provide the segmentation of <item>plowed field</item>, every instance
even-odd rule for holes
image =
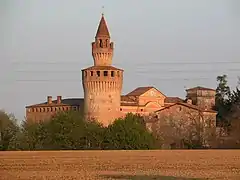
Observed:
[[[177,150],[173,151],[169,150],[163,150],[161,151],[56,151],[8,152],[0,152],[0,180],[51,180],[55,179],[60,180],[109,179],[117,179],[121,180],[126,179],[142,180],[159,179],[161,180],[182,179],[240,179],[240,150]]]

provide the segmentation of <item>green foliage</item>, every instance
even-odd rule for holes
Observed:
[[[63,112],[65,113],[61,113],[55,117],[50,121],[49,120],[48,129],[49,135],[51,138],[49,143],[53,146],[50,148],[57,149],[99,149],[102,139],[101,133],[103,130],[102,131],[102,126],[96,123],[84,121],[84,120],[80,114],[76,112]]]
[[[224,75],[223,76],[219,76],[217,80],[218,80],[219,84],[217,89],[216,100],[216,109],[218,113],[217,117],[218,125],[219,126],[224,129],[224,131],[228,133],[228,137],[229,136],[227,140],[224,140],[224,144],[217,145],[222,148],[239,148],[240,146],[239,141],[240,143],[240,91],[239,87],[240,83],[240,77],[238,83],[238,84],[235,90],[231,91],[227,84],[227,77],[228,76]]]
[[[102,140],[102,131],[102,126],[96,123],[84,121],[82,117],[79,113],[70,111],[72,112],[62,112],[58,114],[50,120],[48,121],[37,124],[29,124],[25,123],[23,127],[22,136],[20,140],[22,143],[18,149],[31,150],[54,150],[87,149],[100,149],[101,144]]]
[[[85,121],[79,113],[75,112],[61,112],[50,120],[45,122],[32,124],[25,122],[22,124],[22,128],[11,138],[6,140],[8,143],[8,148],[4,149],[19,150],[83,150],[89,149],[93,150],[102,149],[153,149],[155,144],[155,139],[153,135],[147,131],[143,119],[139,116],[128,114],[126,118],[117,120],[107,128],[95,122]]]
[[[17,134],[19,130],[19,128],[16,123],[16,120],[14,116],[3,111],[0,111],[0,150],[9,150],[10,148],[10,142],[11,142],[15,139]]]
[[[123,149],[127,150],[134,149],[153,149],[155,146],[155,139],[153,135],[149,132],[147,130],[144,123],[143,118],[140,117],[129,113],[124,119],[117,119],[113,124],[108,127],[105,136],[105,149]]]
[[[221,122],[226,124],[227,122],[226,116],[228,113],[230,109],[229,99],[231,95],[230,87],[227,84],[227,75],[222,75],[217,77],[218,86],[216,90],[216,109],[218,112],[217,117],[218,123]]]
[[[234,109],[236,109],[236,106],[240,107],[240,91],[237,86],[236,89],[236,90],[231,91],[228,85],[227,84],[227,76],[225,75],[222,76],[218,76],[217,79],[218,83],[219,83],[217,88],[216,91],[216,110],[218,111],[217,118],[219,124],[219,122],[222,124],[229,126],[231,123],[232,114],[234,114],[236,113]]]

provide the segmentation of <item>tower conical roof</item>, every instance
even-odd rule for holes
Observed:
[[[96,37],[109,37],[110,39],[110,33],[109,33],[107,25],[103,14],[102,17],[100,21],[96,35]]]

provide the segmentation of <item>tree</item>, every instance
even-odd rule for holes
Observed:
[[[213,146],[212,145],[215,139],[215,119],[213,115],[209,115],[205,114],[201,111],[191,109],[182,107],[184,108],[181,111],[182,113],[176,111],[177,108],[172,107],[175,109],[173,111],[169,110],[162,112],[157,116],[149,117],[150,119],[146,121],[152,122],[151,128],[155,136],[161,139],[161,147],[165,149],[165,148],[170,149],[170,148],[174,149],[178,149],[178,148],[182,149],[187,148],[191,149],[196,148],[201,148],[209,146]]]
[[[11,140],[12,142],[15,137],[16,139],[16,136],[19,130],[19,128],[16,122],[17,122],[15,117],[11,114],[7,114],[6,112],[2,111],[0,111],[0,150],[7,150],[11,147],[9,147]]]
[[[151,149],[155,148],[155,139],[154,137],[146,128],[143,118],[137,115],[132,115],[134,114],[128,113],[125,118],[120,118],[118,119],[112,124],[107,128],[105,134],[104,149],[123,149],[127,150],[132,149]]]
[[[240,91],[239,87],[240,83],[240,79],[238,76],[238,85],[237,85],[235,90],[231,91],[227,85],[226,75],[222,76],[219,76],[217,80],[219,80],[219,85],[217,89],[217,93],[216,98],[216,105],[218,112],[218,124],[220,131],[218,139],[219,142],[223,142],[224,143],[219,143],[219,147],[227,148],[240,147],[239,143],[240,139],[240,118],[239,120],[240,114]],[[225,98],[221,97],[225,94]]]
[[[227,75],[217,76],[218,86],[216,90],[216,103],[215,108],[218,112],[217,116],[217,120],[218,124],[225,125],[230,124],[227,121],[226,117],[230,109],[230,104],[229,99],[231,95],[230,87],[227,84]]]
[[[78,112],[71,111],[67,112],[61,112],[59,113],[48,121],[44,121],[39,123],[31,123],[23,122],[21,132],[17,137],[11,144],[12,149],[21,150],[62,150],[66,149],[70,150],[77,149],[101,149],[101,143],[103,140],[103,128],[101,125],[94,122],[84,121],[80,113]]]
[[[221,75],[223,76],[218,76],[217,78],[218,86],[216,90],[216,94],[217,100],[224,103],[228,99],[231,94],[230,87],[226,84],[228,83],[227,79],[227,75]]]
[[[102,140],[102,129],[103,127],[101,125],[94,122],[84,120],[80,113],[72,111],[68,112],[62,112],[60,113],[49,121],[46,125],[47,132],[49,137],[50,137],[46,144],[50,145],[48,146],[44,146],[53,149],[100,149],[101,144]]]

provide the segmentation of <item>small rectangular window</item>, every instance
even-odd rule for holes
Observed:
[[[97,76],[100,77],[100,71],[97,71]]]
[[[108,76],[108,71],[104,71],[104,76]]]
[[[93,71],[91,71],[91,76],[93,76]]]
[[[111,71],[111,77],[114,77],[114,71]]]

